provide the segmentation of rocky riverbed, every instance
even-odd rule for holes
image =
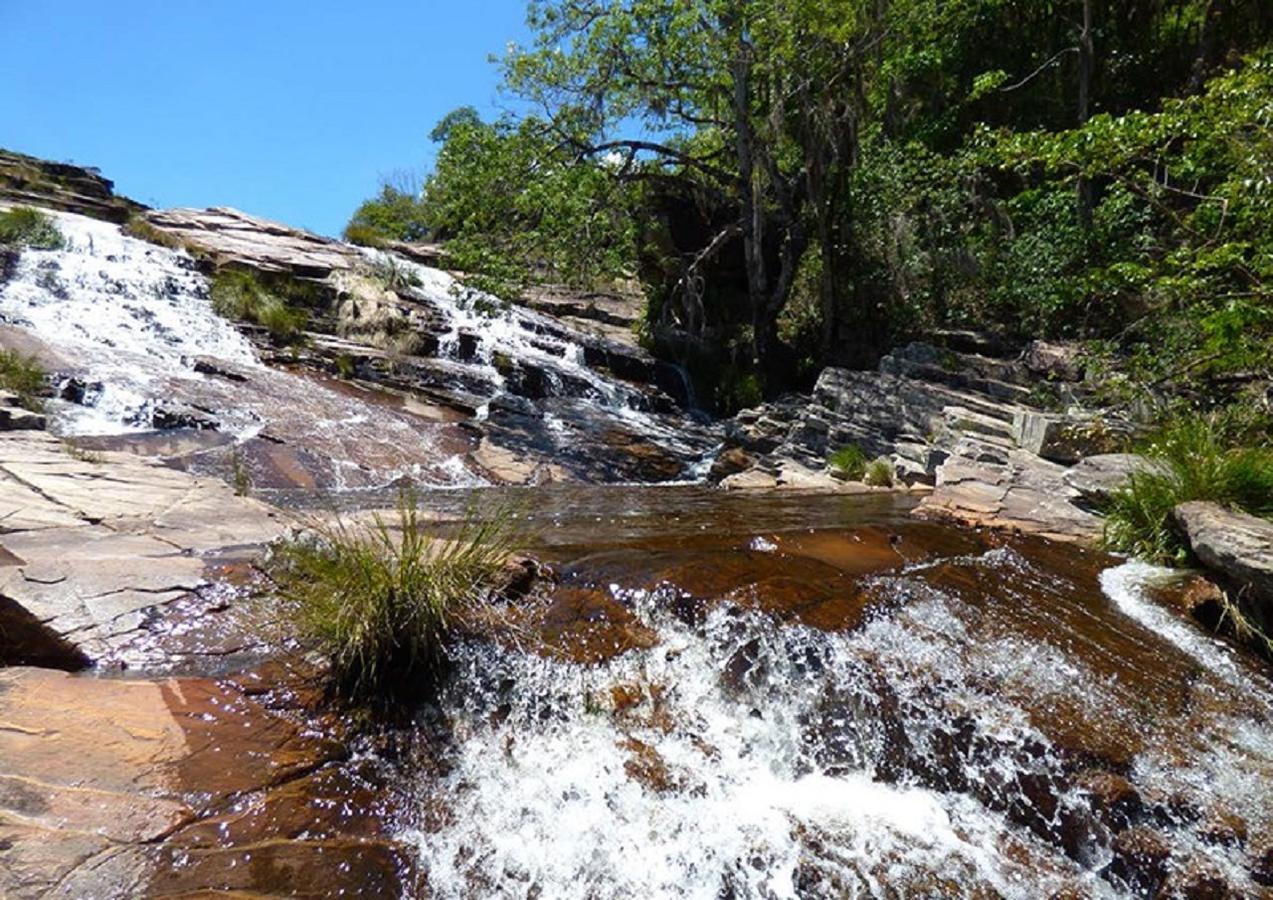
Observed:
[[[631,312],[621,299],[533,296],[529,306],[494,304],[441,269],[427,247],[370,252],[225,209],[149,211],[114,197],[105,180],[0,154],[0,197],[53,210],[68,246],[16,254],[0,283],[0,345],[36,355],[53,376],[42,416],[0,401],[0,896],[348,895],[450,897],[1261,897],[1273,889],[1273,698],[1264,662],[1198,626],[1216,585],[1094,551],[1097,500],[1146,461],[1123,453],[1133,422],[1090,415],[1081,370],[1063,347],[1002,348],[975,335],[947,332],[893,351],[874,372],[824,371],[812,396],[789,396],[720,423],[696,411],[683,376],[618,332]],[[366,728],[323,698],[322,664],[294,642],[287,613],[254,565],[271,542],[310,519],[389,507],[404,484],[414,485],[426,516],[444,522],[475,508],[517,510],[534,563],[459,643],[440,699]],[[228,266],[303,285],[313,301],[303,344],[281,345],[262,329],[214,315],[209,279]],[[1268,526],[1203,507],[1178,513],[1199,556],[1232,574],[1220,587],[1266,598]],[[844,483],[826,470],[826,455],[850,442],[891,464],[895,490]]]

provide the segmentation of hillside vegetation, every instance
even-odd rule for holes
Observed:
[[[691,366],[721,411],[809,382],[825,364],[869,366],[892,344],[941,327],[973,327],[1017,338],[1059,338],[1086,341],[1089,371],[1103,372],[1109,403],[1146,405],[1165,419],[1185,408],[1262,410],[1273,350],[1273,7],[1261,0],[958,0],[568,0],[535,0],[527,10],[534,41],[511,49],[502,61],[506,91],[535,113],[487,122],[465,107],[437,126],[438,160],[418,195],[389,191],[363,205],[350,230],[365,239],[445,240],[455,265],[509,296],[536,280],[594,287],[637,275],[648,297],[643,336],[654,350]]]

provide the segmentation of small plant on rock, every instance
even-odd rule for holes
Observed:
[[[891,462],[885,458],[878,458],[867,465],[864,473],[863,480],[867,485],[878,487],[892,487],[894,483],[894,468]]]
[[[295,344],[303,341],[308,318],[307,311],[293,306],[269,288],[254,273],[247,271],[226,269],[217,273],[212,282],[211,297],[214,311],[224,318],[263,326],[277,344]]]
[[[55,221],[42,211],[26,207],[16,207],[0,213],[0,244],[5,244],[49,250],[62,249],[65,245],[65,240]]]
[[[866,473],[867,465],[867,459],[861,448],[854,444],[849,444],[838,449],[827,457],[827,464],[832,473],[841,478],[852,481],[860,481]]]
[[[435,687],[447,663],[446,646],[456,618],[495,586],[514,548],[509,515],[480,518],[472,513],[457,531],[445,537],[430,534],[419,516],[414,495],[406,491],[400,498],[395,523],[376,516],[370,525],[340,523],[315,527],[310,534],[284,544],[275,551],[269,570],[283,595],[296,603],[300,636],[327,656],[336,693],[347,699],[363,702],[421,695]]]
[[[1126,486],[1112,494],[1107,504],[1103,540],[1105,547],[1154,561],[1184,561],[1189,554],[1172,521],[1172,511],[1183,502],[1210,501],[1265,518],[1273,518],[1273,449],[1267,446],[1227,448],[1213,420],[1195,414],[1160,432],[1144,449],[1147,456],[1161,461],[1160,468],[1132,473]]]
[[[0,349],[0,389],[16,395],[20,406],[33,412],[41,412],[44,405],[43,395],[48,391],[47,373],[34,357],[12,350]]]

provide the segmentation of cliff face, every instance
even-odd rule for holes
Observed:
[[[0,149],[0,203],[38,206],[71,212],[120,224],[145,207],[129,199],[114,195],[114,182],[103,177],[96,169],[38,159],[18,153]]]

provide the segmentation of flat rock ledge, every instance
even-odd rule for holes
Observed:
[[[947,518],[967,525],[1004,529],[1035,534],[1055,540],[1091,544],[1101,535],[1101,519],[1078,504],[1083,495],[1066,481],[1067,468],[1023,450],[1009,450],[970,443],[963,445],[937,471],[937,486],[916,510],[916,515],[929,518]]]
[[[209,564],[247,557],[282,534],[287,526],[278,510],[250,498],[237,496],[230,487],[214,479],[200,478],[127,453],[87,453],[75,450],[46,432],[0,432],[0,623],[20,626],[11,639],[0,626],[0,664],[50,663],[49,641],[67,651],[64,669],[104,657],[119,649],[160,616],[164,607],[210,585]],[[33,632],[47,640],[30,642]]]
[[[243,676],[242,683],[197,679],[142,681],[74,675],[45,669],[16,667],[0,670],[0,898],[210,896],[398,896],[411,869],[410,857],[388,837],[375,769],[353,758],[330,724],[308,726],[303,717],[280,714],[259,698],[261,676]]]
[[[1268,635],[1273,624],[1273,522],[1257,517],[1227,509],[1217,504],[1199,501],[1182,504],[1175,509],[1173,515],[1175,522],[1187,539],[1194,554],[1228,589],[1242,610]]]

